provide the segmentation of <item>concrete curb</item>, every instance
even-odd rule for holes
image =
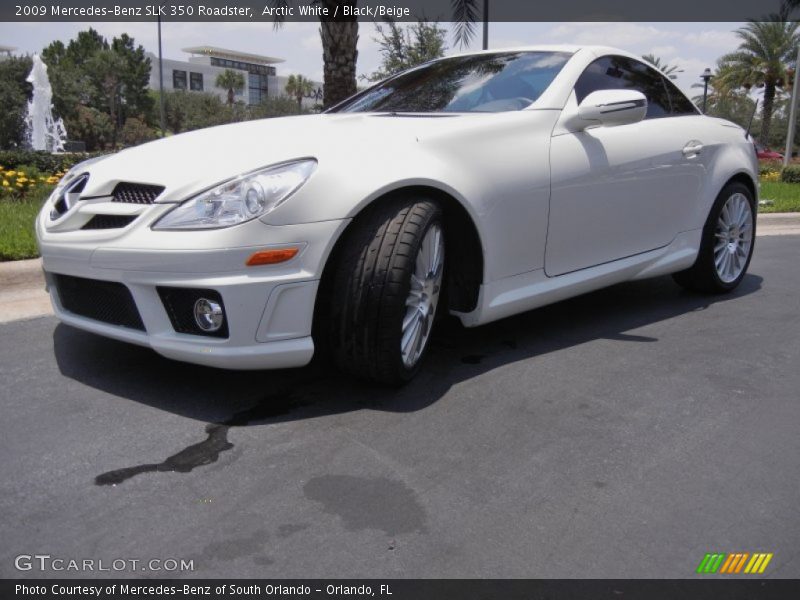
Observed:
[[[42,272],[42,264],[41,259],[6,262],[0,263],[0,323],[52,314],[52,310],[49,297],[44,288],[45,284]]]
[[[20,261],[0,262],[0,323],[43,316],[53,314],[49,296],[44,289],[45,284],[42,272],[42,259],[33,259]],[[800,235],[800,213],[768,213],[758,215],[757,236],[792,235]]]

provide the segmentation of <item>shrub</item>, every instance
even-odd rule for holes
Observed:
[[[141,120],[134,117],[129,117],[125,122],[120,134],[120,140],[124,146],[130,146],[139,144],[156,139],[157,135],[155,131],[149,127]]]
[[[781,181],[788,183],[800,183],[800,165],[787,165],[781,172]]]
[[[113,123],[108,115],[96,109],[90,107],[78,105],[75,116],[67,119],[65,124],[71,139],[84,141],[87,149],[94,151],[103,149],[113,140],[114,130]]]

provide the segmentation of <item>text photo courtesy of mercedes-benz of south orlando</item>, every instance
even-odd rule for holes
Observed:
[[[676,0],[668,4],[578,0],[542,4],[501,0],[154,0],[15,2],[0,5],[0,420],[0,594],[1,598],[268,597],[297,598],[674,598],[779,599],[800,597],[798,486],[800,475],[800,269],[800,138],[797,120],[800,56],[797,0]]]

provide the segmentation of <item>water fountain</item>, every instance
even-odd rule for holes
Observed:
[[[54,119],[52,111],[52,88],[47,73],[47,67],[38,54],[33,54],[33,67],[26,80],[33,85],[33,92],[32,99],[28,102],[27,113],[25,118],[26,130],[26,138],[29,146],[35,150],[45,150],[51,152],[58,152],[63,151],[67,135],[62,119]]]

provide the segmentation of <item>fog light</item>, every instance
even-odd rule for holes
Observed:
[[[194,315],[195,321],[200,329],[207,332],[214,332],[220,329],[224,321],[224,315],[221,305],[215,301],[204,298],[199,298],[194,305]]]

